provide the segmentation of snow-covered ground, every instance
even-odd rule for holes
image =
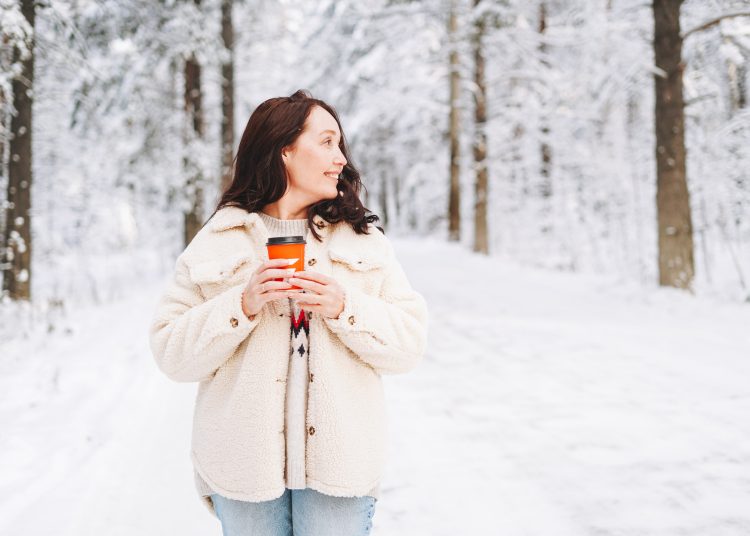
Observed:
[[[611,278],[547,272],[518,266],[506,260],[472,255],[457,245],[400,238],[393,241],[414,286],[426,296],[431,312],[430,341],[427,359],[411,374],[385,377],[390,419],[390,457],[371,533],[376,536],[449,536],[475,534],[506,536],[748,536],[750,524],[750,305],[696,299],[674,290],[637,288]],[[148,351],[147,326],[164,282],[159,280],[134,292],[131,298],[107,306],[77,311],[69,323],[71,332],[0,344],[0,534],[145,536],[221,534],[219,523],[207,513],[193,490],[189,451],[194,385],[172,383],[159,373]]]

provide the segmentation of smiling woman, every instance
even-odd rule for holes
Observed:
[[[313,216],[318,215],[332,223],[347,221],[357,233],[366,233],[368,224],[379,221],[379,216],[369,213],[359,199],[362,186],[359,172],[350,161],[346,140],[335,109],[323,101],[313,98],[306,91],[300,90],[289,97],[271,98],[260,104],[248,120],[234,162],[233,182],[223,194],[217,206],[217,210],[227,206],[239,206],[250,212],[264,211],[271,216],[285,220],[306,218],[313,236],[318,239],[317,229],[312,223]]]
[[[309,206],[326,199],[335,199],[338,194],[337,183],[347,160],[340,145],[341,137],[336,119],[328,111],[316,105],[311,110],[303,131],[291,146],[282,150],[282,157],[289,179],[289,186],[286,207],[280,207],[278,202],[272,203],[263,208],[265,212],[280,219],[290,219],[306,217]],[[299,208],[297,214],[280,214],[280,208],[293,207]]]
[[[224,535],[365,535],[370,532],[385,462],[387,428],[382,375],[412,371],[424,356],[427,334],[427,307],[423,297],[412,288],[389,241],[359,199],[361,180],[347,153],[344,134],[334,108],[300,90],[291,96],[269,99],[258,106],[249,119],[236,156],[233,180],[212,216],[178,258],[173,280],[158,305],[150,330],[151,348],[159,368],[174,381],[200,382],[195,404],[192,449],[196,487],[209,510],[221,520]],[[268,239],[281,236],[304,246],[304,270],[288,273],[289,259],[268,260]]]

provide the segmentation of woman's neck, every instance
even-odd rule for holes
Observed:
[[[296,208],[298,207],[293,207],[282,198],[276,202],[268,204],[262,208],[262,212],[271,217],[280,220],[307,220],[308,207]]]

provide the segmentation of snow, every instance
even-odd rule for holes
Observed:
[[[25,241],[18,231],[14,229],[9,232],[9,242],[15,244],[16,248],[19,253],[26,253],[26,245]],[[12,260],[12,254],[11,257]]]
[[[113,40],[109,45],[111,51],[115,54],[129,55],[137,52],[137,48],[135,44],[129,39],[122,39],[118,38]]]
[[[750,305],[692,296],[677,290],[635,286],[612,277],[553,272],[521,266],[505,258],[476,256],[457,244],[392,236],[398,255],[415,288],[424,294],[430,307],[430,340],[426,360],[411,374],[384,377],[389,413],[389,458],[372,530],[374,536],[484,534],[503,536],[683,535],[743,536],[750,533],[750,384]],[[68,329],[0,342],[0,422],[4,423],[0,443],[0,534],[49,535],[220,535],[220,525],[200,503],[193,488],[189,454],[194,384],[175,384],[161,375],[150,356],[147,340],[148,321],[166,280],[151,281],[111,303],[67,312]]]
[[[221,167],[221,63],[225,58],[218,2],[203,2],[199,11],[192,3],[125,0],[70,2],[55,0],[37,14],[35,31],[39,42],[60,45],[40,48],[35,59],[32,205],[34,268],[30,282],[35,302],[71,296],[54,289],[85,278],[97,287],[75,289],[74,297],[107,294],[115,282],[67,271],[102,255],[118,255],[132,246],[151,251],[171,251],[182,239],[182,211],[194,204],[185,182],[189,169],[203,172],[204,217],[214,211],[220,194],[214,180]],[[539,3],[513,0],[479,8],[492,11],[485,37],[487,92],[488,249],[532,265],[613,273],[641,283],[658,278],[658,240],[654,122],[653,15],[644,2],[550,2],[546,34],[539,34]],[[305,88],[337,108],[351,155],[367,187],[362,203],[386,220],[388,228],[435,236],[447,235],[450,160],[448,51],[456,48],[461,85],[454,102],[460,117],[458,161],[462,226],[470,230],[474,224],[474,57],[471,45],[475,16],[467,2],[456,2],[457,31],[449,35],[445,18],[449,5],[425,10],[427,3],[341,0],[334,2],[270,2],[261,11],[252,3],[234,3],[235,73],[234,147],[238,143],[250,115],[260,102]],[[687,177],[696,242],[694,276],[695,291],[740,301],[747,298],[750,260],[750,194],[747,172],[750,155],[750,115],[739,106],[738,80],[732,81],[725,42],[747,49],[749,17],[735,17],[707,31],[692,34],[683,47],[685,71]],[[185,140],[183,59],[196,47],[200,58],[205,136],[200,140]],[[0,24],[14,44],[30,33],[16,1],[0,0]],[[715,16],[716,5],[690,0],[682,7],[683,28],[696,27]],[[21,67],[7,56],[0,73],[0,91],[8,93],[10,76]],[[540,172],[542,145],[552,153],[543,178]],[[6,203],[5,178],[0,172],[0,204]],[[54,278],[42,276],[51,265]]]

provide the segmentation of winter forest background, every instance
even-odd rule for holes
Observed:
[[[306,1],[37,1],[33,33],[17,0],[3,0],[0,16],[4,44],[0,82],[2,165],[0,229],[9,253],[16,224],[24,222],[23,214],[7,221],[13,83],[33,34],[33,120],[31,207],[32,258],[30,271],[13,276],[22,282],[29,278],[33,307],[49,315],[82,302],[103,303],[168,270],[184,244],[184,214],[194,211],[202,223],[213,212],[220,190],[222,171],[222,65],[233,65],[233,148],[251,112],[262,100],[304,88],[338,108],[354,161],[363,172],[366,206],[380,217],[388,233],[457,238],[468,248],[477,248],[476,217],[478,170],[474,141],[486,137],[486,243],[488,255],[558,270],[609,273],[649,286],[658,284],[654,87],[654,14],[651,5],[637,0],[497,1]],[[679,21],[685,38],[683,42],[686,164],[695,271],[692,290],[741,301],[750,297],[750,122],[749,93],[750,16],[734,16],[750,9],[747,1],[685,1]],[[452,138],[459,192],[460,229],[449,233]],[[477,52],[483,56],[484,122],[477,128]],[[234,36],[232,51],[222,41],[222,10],[230,6]],[[14,310],[8,286],[12,264],[5,256],[4,312]],[[454,88],[456,121],[451,129],[451,59],[458,77]],[[197,94],[199,127],[196,131],[186,84]]]
[[[304,0],[0,0],[0,424],[0,534],[218,534],[219,525],[196,505],[188,456],[195,385],[175,384],[158,374],[147,345],[147,323],[178,255],[215,207],[240,135],[253,109],[264,100],[303,89],[335,106],[367,191],[363,200],[393,241],[411,282],[427,299],[431,316],[428,353],[418,372],[387,379],[391,453],[374,527],[377,535],[529,534],[534,536],[679,535],[743,536],[750,533],[749,355],[750,295],[750,0]]]

